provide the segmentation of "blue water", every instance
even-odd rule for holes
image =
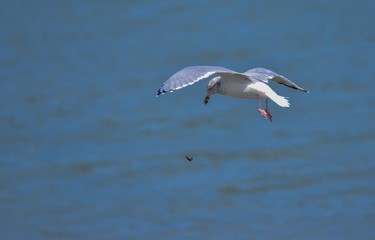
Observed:
[[[27,1],[3,1],[0,10],[0,233],[2,239],[375,239],[375,100],[374,96],[375,80],[375,3],[371,1],[166,1],[48,1],[44,0]],[[291,108],[281,108],[271,102],[270,108],[274,118],[272,123],[262,118],[257,109],[257,101],[214,95],[207,106],[203,104],[207,81],[155,98],[156,92],[163,82],[180,69],[192,65],[219,65],[238,71],[260,66],[268,68],[285,76],[311,93],[307,94],[276,84],[270,85],[278,94],[289,97]],[[193,155],[193,162],[186,161],[185,155]]]

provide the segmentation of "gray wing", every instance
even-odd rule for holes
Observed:
[[[276,73],[270,70],[263,68],[258,67],[258,68],[251,69],[242,74],[244,74],[253,79],[267,83],[268,83],[268,80],[271,80],[289,87],[295,89],[305,92],[309,92],[308,91],[300,87],[283,76]]]
[[[159,90],[157,91],[157,95],[163,94],[170,91],[174,91],[193,84],[214,74],[226,73],[231,74],[240,74],[231,70],[222,67],[216,66],[190,66],[192,67],[187,67],[181,70],[173,75],[165,82],[163,84]]]

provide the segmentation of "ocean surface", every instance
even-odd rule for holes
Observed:
[[[215,1],[205,0],[171,1],[118,0],[102,1],[13,0],[1,2],[0,14],[0,239],[322,239],[375,239],[375,1]],[[272,82],[270,86],[280,95],[289,97],[291,108],[281,108],[271,101],[272,124],[258,113],[258,101],[214,95],[207,105],[203,104],[208,80],[156,98],[155,94],[164,81],[180,69],[193,65],[218,65],[242,72],[255,67],[265,67],[285,76],[311,93],[303,93]],[[184,155],[193,156],[193,161],[187,161]]]

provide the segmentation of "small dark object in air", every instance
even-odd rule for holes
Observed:
[[[193,159],[193,157],[187,155],[185,156],[188,161],[192,161]]]

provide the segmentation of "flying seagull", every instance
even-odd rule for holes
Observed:
[[[213,94],[220,94],[238,98],[258,99],[258,109],[261,115],[266,119],[268,118],[271,122],[273,118],[269,111],[268,104],[268,99],[270,99],[280,106],[283,107],[289,107],[290,104],[286,98],[275,93],[267,84],[269,80],[279,83],[291,88],[305,92],[309,92],[308,91],[298,86],[286,78],[270,70],[260,67],[251,69],[243,73],[239,73],[223,67],[215,66],[191,66],[183,69],[171,76],[161,87],[157,92],[157,96],[168,92],[172,92],[193,84],[214,74],[217,76],[210,80],[207,87],[207,95],[204,100],[205,105]],[[261,108],[260,99],[266,99],[266,109],[264,110]]]

